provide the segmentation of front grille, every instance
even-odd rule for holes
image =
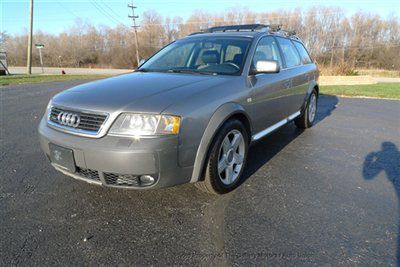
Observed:
[[[124,174],[106,173],[104,173],[104,177],[106,181],[106,183],[110,185],[123,186],[138,186],[140,185],[139,176],[135,175]]]
[[[81,130],[88,131],[94,133],[98,133],[98,132],[103,124],[107,118],[107,115],[102,114],[98,114],[83,112],[73,111],[59,108],[55,107],[52,107],[49,115],[49,119],[52,123],[57,125],[58,126],[66,127],[72,130]],[[79,115],[80,119],[80,121],[77,127],[73,127],[59,124],[58,118],[57,118],[60,113],[61,112],[66,112],[75,114]]]
[[[82,177],[90,180],[101,181],[100,178],[98,171],[93,170],[89,169],[86,169],[77,167],[76,174]]]

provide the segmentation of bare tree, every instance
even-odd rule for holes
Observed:
[[[328,70],[328,73],[353,73],[354,68],[369,68],[400,69],[400,22],[398,17],[393,14],[385,18],[376,15],[363,12],[358,12],[349,17],[342,9],[335,7],[320,7],[316,6],[305,10],[298,8],[290,10],[279,10],[268,12],[254,12],[246,8],[235,7],[220,13],[196,10],[185,20],[180,17],[168,17],[164,18],[154,10],[145,11],[141,16],[142,19],[138,34],[139,41],[142,45],[139,52],[141,56],[147,58],[164,45],[189,34],[212,26],[221,25],[257,23],[277,23],[282,24],[284,28],[295,30],[301,38],[321,67]],[[101,67],[124,68],[131,68],[136,66],[134,43],[129,27],[125,25],[119,25],[114,28],[102,26],[96,27],[85,21],[77,20],[74,25],[66,31],[56,35],[36,31],[33,41],[45,43],[44,58],[46,66]],[[9,65],[24,65],[26,60],[26,46],[27,32],[21,35],[9,36],[4,33],[0,33],[0,38],[2,49],[7,48]],[[34,51],[34,65],[38,65],[37,51]]]

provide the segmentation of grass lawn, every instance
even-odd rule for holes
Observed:
[[[389,98],[393,98],[400,99],[400,83],[377,83],[379,84],[361,85],[331,85],[321,86],[320,90],[322,94],[340,95],[349,96],[363,96],[368,97]]]
[[[13,75],[9,76],[0,76],[0,85],[8,85],[28,83],[33,83],[50,82],[59,81],[82,80],[94,80],[104,78],[110,76],[102,75],[29,75]]]
[[[400,83],[377,83],[379,84],[363,85],[329,85],[321,86],[320,90],[322,94],[341,95],[346,96],[362,96],[369,97],[392,98],[400,99]],[[105,75],[30,75],[32,76],[24,75],[14,75],[10,76],[0,76],[0,85],[7,85],[27,83],[33,83],[50,82],[59,81],[82,80],[94,80],[103,78],[110,77]]]

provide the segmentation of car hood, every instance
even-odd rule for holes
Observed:
[[[160,113],[167,107],[180,100],[198,92],[226,81],[227,77],[195,74],[161,73],[150,72],[148,73],[138,72],[127,74],[83,84],[72,88],[57,95],[53,98],[53,105],[75,109],[112,113],[117,111],[132,112],[147,112]]]

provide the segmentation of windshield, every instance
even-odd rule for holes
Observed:
[[[219,74],[228,75],[239,75],[242,71],[248,49],[252,39],[243,37],[205,37],[201,38],[191,38],[174,42],[161,50],[142,65],[137,71],[171,72],[184,73],[210,74],[215,75]]]

